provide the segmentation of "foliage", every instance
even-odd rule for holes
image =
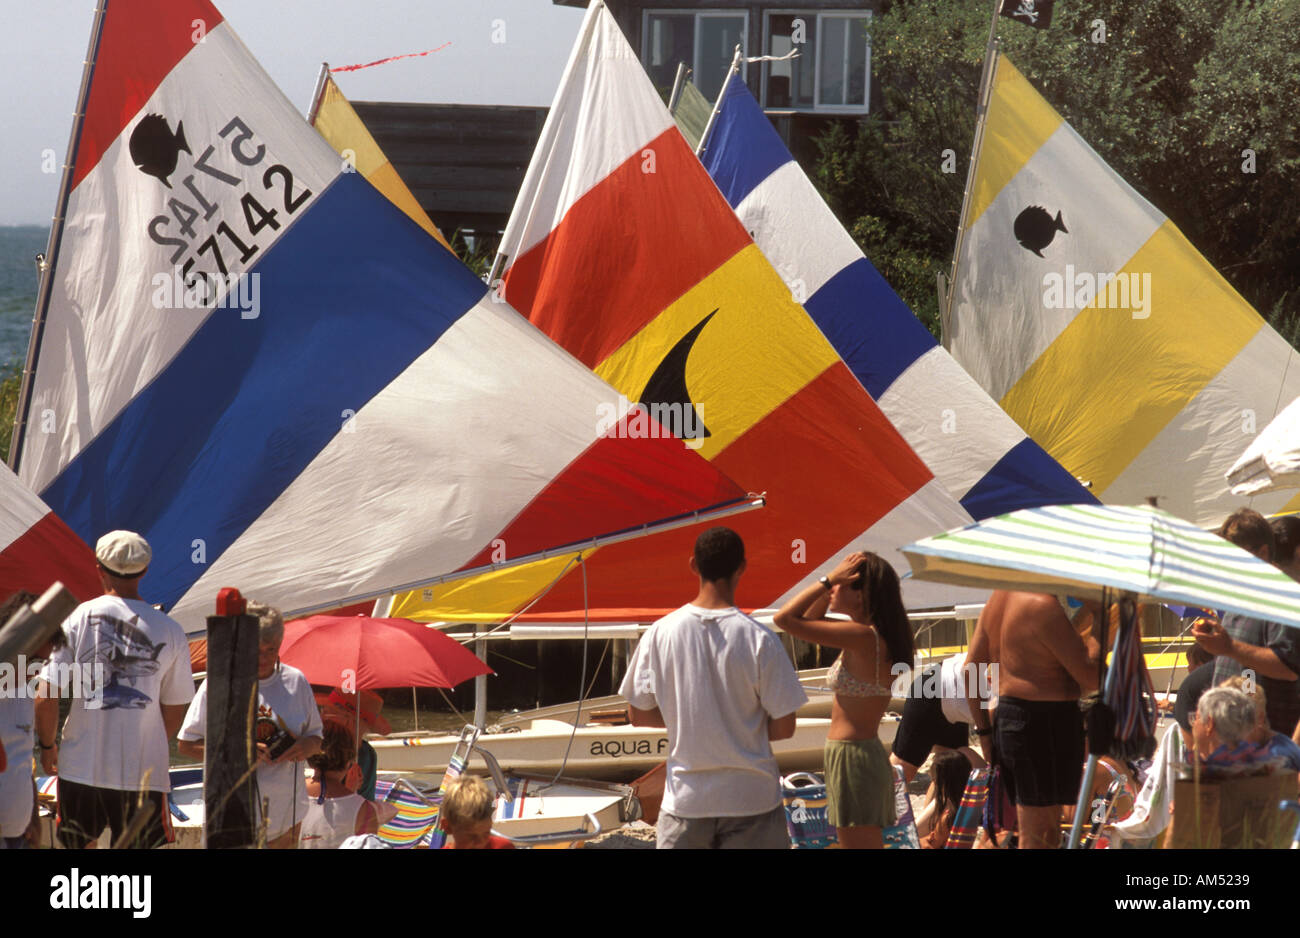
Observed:
[[[18,399],[21,387],[22,364],[16,362],[0,372],[0,460],[7,461],[9,453]]]
[[[1295,102],[1300,99],[1300,0],[1070,0],[1056,4],[1052,27],[1044,32],[1000,19],[1001,49],[1111,167],[1165,213],[1235,288],[1293,344],[1300,335],[1300,128]],[[873,83],[882,90],[883,105],[855,127],[836,124],[819,139],[814,179],[867,255],[932,331],[937,331],[936,272],[949,272],[976,117],[975,109],[992,4],[967,0],[898,0],[881,11],[871,26]],[[1242,172],[1247,148],[1255,152],[1256,173]]]

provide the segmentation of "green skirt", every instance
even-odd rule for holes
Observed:
[[[870,826],[889,827],[896,823],[895,801],[892,770],[886,753],[878,738],[866,740],[827,740],[824,751],[824,762],[828,804],[828,821],[835,827]]]

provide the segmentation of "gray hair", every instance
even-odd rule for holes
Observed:
[[[257,617],[259,621],[259,644],[264,645],[273,643],[278,646],[282,641],[284,636],[284,624],[281,612],[275,607],[249,599],[246,604],[246,614]]]
[[[1227,687],[1216,687],[1204,692],[1197,704],[1197,711],[1202,720],[1212,721],[1215,735],[1222,744],[1235,745],[1245,739],[1254,731],[1256,723],[1256,709],[1254,701],[1241,691]]]

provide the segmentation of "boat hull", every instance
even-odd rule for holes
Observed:
[[[564,775],[604,779],[633,779],[668,759],[669,746],[665,729],[652,727],[586,725],[578,727],[556,720],[533,720],[529,726],[517,732],[482,734],[477,743],[492,753],[505,771],[540,774],[563,771]],[[423,734],[370,740],[378,756],[380,771],[392,772],[436,773],[444,771],[459,736]],[[823,749],[830,722],[828,718],[798,718],[794,737],[772,743],[781,771],[821,770]],[[891,747],[898,718],[888,715],[881,725],[880,738],[885,747]],[[472,753],[468,765],[473,772],[487,769],[480,756]]]

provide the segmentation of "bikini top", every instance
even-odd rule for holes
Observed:
[[[852,674],[847,668],[843,667],[843,655],[841,655],[828,670],[826,677],[827,684],[834,693],[841,696],[860,698],[892,696],[891,687],[879,683],[879,658],[877,662],[877,671],[875,683],[861,680]]]

